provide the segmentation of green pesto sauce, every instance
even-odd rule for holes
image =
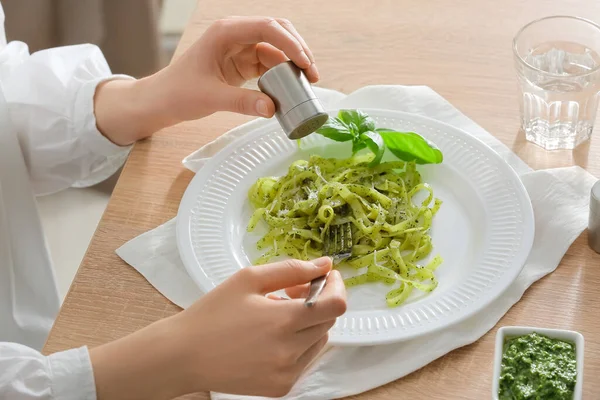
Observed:
[[[508,338],[504,344],[499,385],[499,400],[572,400],[576,381],[576,359],[575,344],[567,341],[549,338],[534,332],[523,336]]]

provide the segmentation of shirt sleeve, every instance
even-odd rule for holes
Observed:
[[[93,185],[107,178],[116,172],[126,159],[130,148],[115,145],[98,131],[94,111],[94,96],[98,84],[109,79],[134,79],[124,75],[112,75],[109,67],[99,48],[93,45],[83,45],[67,46],[40,51],[30,55],[27,46],[21,42],[11,42],[0,51],[0,81],[9,109],[11,120],[19,139],[20,144],[36,194],[49,194],[72,186],[81,187]]]
[[[0,343],[0,399],[23,400],[95,400],[96,396],[94,377],[87,347],[78,348],[45,356],[35,350],[16,343]]]

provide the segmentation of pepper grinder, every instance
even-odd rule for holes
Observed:
[[[275,116],[289,139],[299,139],[312,133],[321,127],[327,121],[328,116],[316,95],[315,95],[309,82],[302,70],[291,61],[287,61],[267,70],[258,81],[258,87],[274,101],[276,108]]]
[[[592,187],[590,197],[590,208],[588,228],[588,241],[589,245],[595,252],[600,253],[600,179]]]

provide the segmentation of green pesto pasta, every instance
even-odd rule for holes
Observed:
[[[257,248],[265,253],[254,263],[263,264],[276,257],[287,256],[305,261],[323,255],[323,240],[330,226],[351,222],[353,227],[353,242],[352,255],[344,264],[357,269],[357,274],[345,280],[347,287],[379,281],[394,286],[386,295],[386,303],[391,307],[400,305],[409,297],[413,289],[425,292],[432,292],[438,285],[434,272],[443,260],[437,255],[425,265],[418,264],[432,252],[430,229],[432,220],[443,202],[434,197],[432,188],[422,181],[414,163],[399,161],[385,162],[373,167],[368,166],[374,155],[365,155],[342,159],[327,159],[316,156],[293,162],[285,176],[260,178],[249,190],[249,199],[255,210],[249,222],[247,230],[252,232],[260,221],[265,221],[269,230],[257,243]],[[425,191],[427,197],[416,205],[413,198],[417,193]]]

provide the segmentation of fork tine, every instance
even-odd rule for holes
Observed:
[[[333,249],[332,254],[334,255],[338,253],[339,251],[339,241],[340,237],[339,232],[339,226],[335,226],[333,230],[333,239],[332,237]]]
[[[329,225],[326,233],[325,231],[323,246],[323,255],[332,257],[334,264],[350,256],[352,251],[353,242],[352,235],[352,223],[345,223],[345,224],[334,226]],[[312,307],[316,301],[325,284],[326,276],[324,277],[317,278],[311,281],[309,295],[304,302],[307,307]]]
[[[333,256],[342,255],[346,256],[350,254],[353,246],[352,229],[352,224],[350,222],[339,225],[330,225],[324,237],[323,250],[323,255]]]
[[[352,235],[352,225],[351,223],[347,223],[343,228],[344,228],[345,237],[345,241],[344,252],[346,253],[350,253],[352,249],[353,244]]]

